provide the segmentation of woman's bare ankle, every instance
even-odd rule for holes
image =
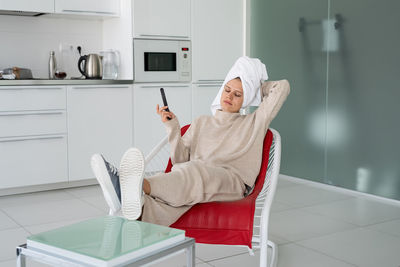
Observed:
[[[151,191],[151,189],[149,181],[147,179],[143,179],[143,190],[145,194],[149,195]]]

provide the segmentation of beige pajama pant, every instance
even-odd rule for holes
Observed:
[[[145,177],[149,182],[151,187],[151,191],[150,195],[145,195],[145,199],[142,216],[142,221],[168,226],[172,224],[195,204],[214,201],[231,201],[243,198],[246,188],[245,184],[238,175],[223,167],[216,166],[200,161],[187,161],[189,162],[179,163],[174,165],[170,173],[161,173],[151,177]]]

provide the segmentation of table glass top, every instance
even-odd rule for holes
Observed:
[[[184,235],[184,231],[167,227],[139,221],[130,221],[124,218],[113,216],[107,216],[96,218],[42,233],[34,235],[28,237],[28,247],[30,241],[74,252],[106,261],[137,250],[148,247],[160,242],[166,242],[170,239],[177,236]],[[35,243],[31,242],[32,246]]]

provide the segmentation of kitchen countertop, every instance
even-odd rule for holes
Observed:
[[[128,84],[132,84],[134,80],[112,80],[90,79],[63,79],[65,80],[57,79],[53,80],[43,79],[29,79],[25,80],[0,80],[0,86],[16,86],[45,85],[105,85]]]

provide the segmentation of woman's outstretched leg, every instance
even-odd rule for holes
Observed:
[[[121,160],[119,172],[120,176],[121,193],[122,207],[122,212],[125,217],[130,220],[134,220],[138,219],[141,215],[144,198],[143,197],[143,181],[144,175],[145,161],[144,157],[142,153],[139,149],[135,148],[129,148],[124,154]]]
[[[142,184],[143,182],[143,192],[150,193],[150,185],[146,179],[142,182],[144,169],[144,161],[142,153],[137,148],[130,148],[125,153],[121,161],[121,166],[119,170],[113,165],[105,159],[102,155],[98,154],[93,155],[91,159],[91,166],[96,178],[100,185],[105,199],[112,213],[115,214],[120,211],[122,206],[121,203],[124,203],[126,217],[132,219],[137,219],[134,217],[140,217],[141,209],[143,204],[142,195]],[[121,180],[125,181],[121,184]],[[134,206],[138,206],[137,210]],[[121,188],[125,188],[122,191]]]

